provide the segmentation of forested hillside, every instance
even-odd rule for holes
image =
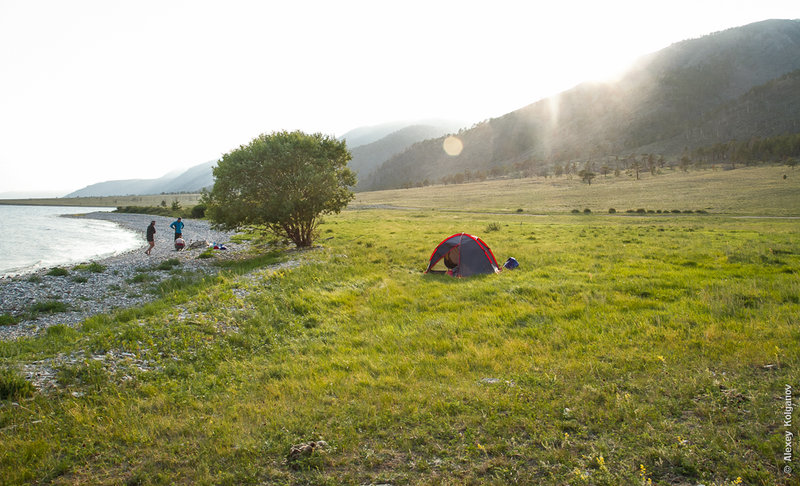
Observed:
[[[458,134],[464,148],[458,156],[447,155],[442,149],[444,137],[420,143],[387,161],[362,184],[364,189],[398,188],[445,181],[464,173],[484,177],[520,170],[526,175],[553,173],[555,165],[574,164],[585,165],[593,160],[647,155],[677,161],[689,151],[737,139],[772,137],[800,131],[800,92],[797,71],[800,67],[800,20],[769,20],[678,43],[644,58],[621,79],[613,83],[586,83],[551,98],[545,99],[495,119],[488,120]]]

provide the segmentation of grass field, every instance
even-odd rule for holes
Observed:
[[[729,171],[700,170],[687,172],[671,171],[655,176],[642,172],[640,181],[629,175],[597,177],[591,185],[585,184],[577,177],[494,180],[465,184],[363,193],[358,193],[354,206],[390,205],[403,207],[490,212],[515,212],[521,208],[524,213],[539,214],[568,213],[574,209],[605,213],[612,207],[619,212],[638,209],[670,211],[703,210],[713,214],[775,216],[800,216],[800,171],[782,166],[750,167]]]
[[[317,250],[268,254],[230,265],[222,275],[179,290],[147,306],[88,319],[78,330],[56,325],[40,338],[0,343],[0,473],[5,484],[532,484],[797,485],[797,477],[784,473],[784,401],[787,384],[797,389],[800,358],[800,228],[796,220],[735,218],[710,214],[667,216],[590,214],[535,216],[535,203],[515,203],[505,192],[491,191],[470,202],[432,200],[460,185],[409,192],[408,207],[489,208],[482,214],[421,209],[361,209],[326,218]],[[522,264],[519,270],[463,279],[421,274],[432,251],[442,238],[461,231],[477,234],[489,244],[500,262],[513,255]],[[32,390],[20,377],[23,370],[51,368],[57,378],[49,391]],[[360,195],[356,206],[403,205],[398,193]],[[629,206],[672,209],[673,204],[651,205],[640,198]],[[270,270],[270,263],[296,260],[291,269]],[[753,203],[763,208],[776,205],[768,197]],[[737,200],[707,192],[707,200]],[[591,206],[569,202],[563,208]]]

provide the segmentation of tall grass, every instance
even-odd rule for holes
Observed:
[[[797,382],[800,248],[796,224],[790,221],[726,219],[708,216],[653,219],[648,216],[529,217],[376,210],[348,212],[325,221],[323,247],[285,256],[301,263],[292,269],[268,267],[276,257],[240,264],[189,289],[178,289],[149,305],[87,320],[80,329],[0,345],[0,366],[47,362],[59,372],[56,391],[37,392],[18,407],[0,406],[0,474],[8,483],[103,484],[645,484],[730,484],[740,477],[745,484],[790,484],[791,479],[780,471],[783,443],[778,401],[786,384]],[[421,274],[434,247],[444,236],[463,231],[482,235],[500,261],[512,255],[521,263],[518,270],[463,279]],[[322,439],[329,445],[307,455],[289,456],[292,446]]]

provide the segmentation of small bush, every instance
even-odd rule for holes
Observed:
[[[515,211],[518,213],[522,213],[524,212],[523,208],[519,208]]]
[[[80,264],[73,267],[73,270],[88,271],[95,273],[101,273],[106,270],[106,266],[96,262],[92,262],[87,264]]]
[[[574,214],[579,214],[580,212],[580,210],[576,209],[574,209],[570,212]]]
[[[0,400],[17,399],[28,397],[33,395],[34,390],[33,385],[29,382],[17,372],[6,368],[7,369],[0,369]]]
[[[499,231],[501,228],[500,224],[495,222],[493,222],[488,224],[485,230],[487,232]]]
[[[7,313],[2,313],[4,314],[0,314],[0,326],[5,326],[16,325],[19,321],[18,319],[11,315]]]
[[[175,258],[172,258],[161,262],[156,268],[159,270],[170,270],[174,267],[180,265],[181,261]]]
[[[65,276],[69,273],[67,269],[59,267],[55,267],[48,271],[46,275],[51,276]]]
[[[615,208],[609,208],[608,213],[611,214],[615,214],[617,212]]]
[[[146,273],[138,273],[138,274],[131,278],[126,280],[128,284],[129,283],[143,283],[151,281],[155,278],[154,277]]]
[[[674,209],[670,211],[673,213],[678,214],[682,213],[680,212],[682,211],[678,209]]]
[[[68,308],[67,304],[59,301],[46,301],[38,302],[32,305],[29,310],[34,314],[43,313],[53,314],[54,313],[66,312]]]
[[[209,248],[198,255],[197,259],[206,259],[211,258],[214,256],[213,249]]]
[[[102,273],[106,270],[106,266],[96,262],[93,262],[89,264],[87,268],[90,272],[95,273]]]
[[[88,282],[88,277],[82,276],[75,276],[71,278],[72,281],[76,283],[84,283]]]
[[[191,216],[194,218],[204,218],[205,216],[206,209],[206,205],[202,204],[199,204],[192,207],[191,212]]]
[[[636,208],[636,213],[643,214],[647,213],[646,212],[646,209],[642,208],[638,208],[637,210]]]
[[[28,282],[33,283],[40,283],[42,282],[42,278],[38,275],[33,275],[27,278],[27,280]]]
[[[585,208],[583,211],[584,214],[590,214],[591,212],[592,211],[588,208]]]

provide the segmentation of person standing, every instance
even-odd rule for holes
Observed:
[[[177,240],[177,239],[182,237],[182,229],[184,226],[184,224],[181,217],[178,217],[177,220],[170,224],[169,227],[174,229],[174,239]]]
[[[154,238],[156,231],[155,225],[156,223],[155,221],[151,221],[150,225],[147,227],[146,234],[146,239],[149,245],[148,249],[144,252],[148,255],[150,255],[152,250],[154,247]]]

